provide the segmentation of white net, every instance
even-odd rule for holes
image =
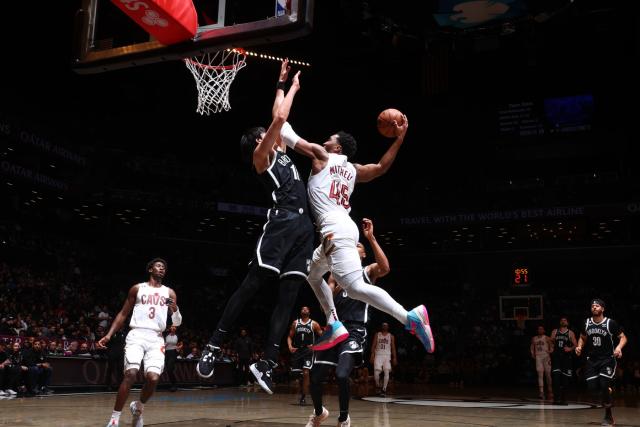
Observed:
[[[206,53],[201,56],[184,59],[185,64],[191,72],[195,79],[198,92],[198,103],[196,111],[202,115],[206,114],[217,113],[223,110],[227,111],[231,108],[229,100],[229,89],[238,71],[246,65],[246,53],[241,49],[229,49],[212,53]]]

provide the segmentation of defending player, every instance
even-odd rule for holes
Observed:
[[[141,364],[144,360],[145,376],[145,382],[138,401],[133,401],[129,404],[132,415],[132,427],[143,427],[143,417],[144,405],[153,394],[163,371],[165,358],[164,351],[165,342],[161,332],[165,331],[168,312],[172,312],[171,317],[174,326],[179,326],[183,320],[177,305],[177,298],[174,290],[162,284],[167,268],[167,263],[163,259],[157,258],[147,263],[147,270],[149,274],[149,280],[132,286],[122,308],[114,320],[108,332],[98,343],[99,347],[104,348],[111,338],[123,325],[129,314],[133,311],[130,323],[130,331],[126,337],[124,377],[118,391],[112,415],[106,427],[113,427],[118,426],[123,406],[127,399],[131,387],[134,383]]]
[[[289,71],[288,62],[283,61],[272,112],[273,120],[268,129],[254,128],[246,132],[241,139],[241,147],[246,159],[249,160],[273,203],[273,207],[268,212],[263,234],[257,242],[255,256],[250,264],[248,273],[240,286],[228,301],[222,316],[197,365],[197,374],[205,378],[213,377],[215,360],[221,356],[220,347],[227,332],[232,328],[247,302],[265,284],[279,284],[278,303],[272,313],[264,358],[249,367],[259,385],[267,392],[273,394],[272,370],[277,364],[280,349],[279,344],[286,331],[290,316],[301,284],[305,282],[313,249],[313,225],[309,217],[306,190],[292,159],[286,155],[279,143],[279,133],[288,116],[293,100],[298,88],[294,82],[285,97],[284,87]]]
[[[318,427],[329,415],[328,410],[323,407],[322,400],[323,388],[322,383],[325,378],[330,367],[335,366],[339,389],[339,403],[340,411],[337,427],[350,427],[349,409],[350,391],[349,381],[352,370],[363,364],[363,351],[366,339],[366,324],[368,320],[368,304],[350,298],[347,291],[341,288],[335,280],[330,275],[328,285],[332,291],[336,309],[349,333],[349,338],[337,346],[324,351],[315,352],[313,366],[311,373],[311,389],[314,406],[314,411],[309,418],[307,427]],[[385,276],[390,271],[388,259],[377,242],[373,233],[373,223],[366,217],[363,221],[363,232],[371,244],[375,258],[375,262],[365,267],[362,274],[367,286],[372,286],[378,278]],[[358,243],[359,258],[363,261],[366,256],[363,244]]]

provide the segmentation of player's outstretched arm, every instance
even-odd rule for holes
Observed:
[[[284,100],[285,96],[285,85],[288,78],[288,74],[290,70],[290,67],[288,63],[288,58],[282,61],[281,66],[278,82],[276,89],[276,95],[272,109],[272,119],[276,117],[279,108]]]
[[[374,234],[374,229],[373,222],[367,218],[363,218],[362,222],[363,232],[364,236],[369,242],[374,254],[375,262],[366,267],[367,269],[367,273],[373,284],[379,278],[387,275],[390,271],[390,265],[387,257],[378,242]]]
[[[403,142],[408,128],[408,118],[403,114],[403,124],[399,125],[395,120],[394,123],[396,130],[396,139],[382,157],[378,163],[362,165],[358,164],[354,164],[357,173],[356,178],[356,182],[368,182],[386,173],[392,165]]]
[[[295,95],[300,88],[299,84],[292,84],[284,99],[280,105],[272,121],[263,138],[257,146],[253,154],[253,163],[257,173],[261,174],[269,168],[273,147],[278,141],[281,130],[288,117]],[[298,81],[299,70],[294,77],[294,81]]]
[[[124,323],[134,307],[138,291],[138,285],[136,284],[130,288],[126,299],[121,310],[116,316],[108,332],[104,337],[100,339],[98,343],[98,347],[104,348],[111,338],[114,333],[121,329]]]

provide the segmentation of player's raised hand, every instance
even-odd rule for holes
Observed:
[[[369,240],[373,237],[373,233],[374,229],[373,224],[371,220],[367,218],[363,218],[362,221],[362,227],[364,236]]]
[[[398,124],[394,119],[395,133],[396,137],[404,137],[407,131],[408,127],[408,120],[407,116],[403,114],[403,120],[402,124]]]
[[[288,58],[286,58],[282,61],[280,70],[279,81],[282,82],[286,82],[288,78],[288,74],[291,67],[287,64],[289,64]]]
[[[292,80],[292,87],[294,87],[297,89],[301,88],[300,87],[300,84],[299,77],[301,73],[301,71],[297,71]]]

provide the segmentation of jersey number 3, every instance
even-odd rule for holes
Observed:
[[[337,205],[344,207],[346,209],[350,209],[348,186],[344,184],[339,181],[332,181],[329,196],[330,199],[334,199]]]

